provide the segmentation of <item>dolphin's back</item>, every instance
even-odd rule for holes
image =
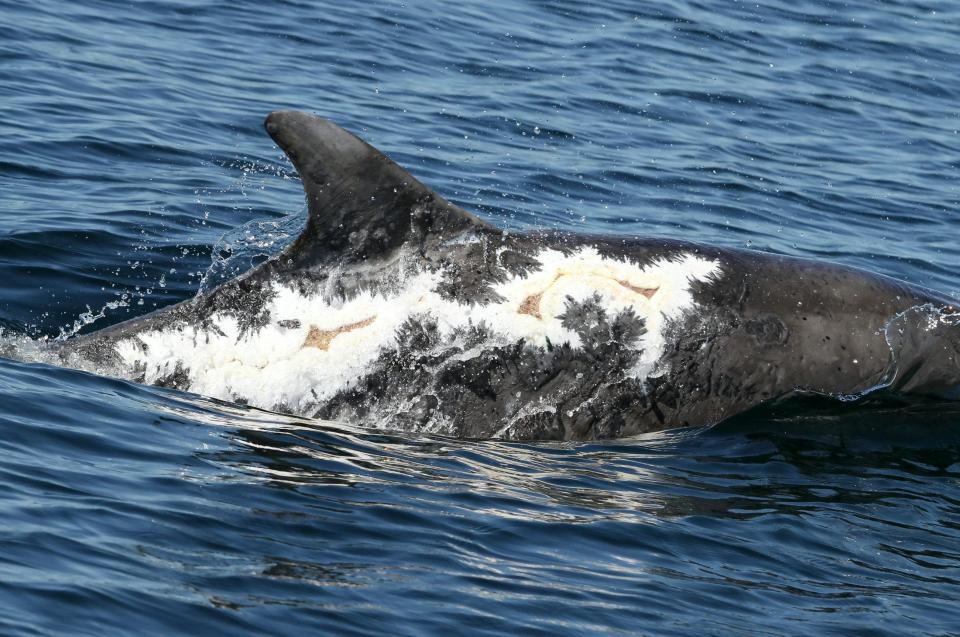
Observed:
[[[266,118],[265,128],[295,164],[303,185],[309,212],[302,233],[282,253],[212,291],[176,305],[58,345],[63,362],[96,371],[290,413],[473,438],[586,439],[619,437],[671,427],[708,424],[798,389],[845,396],[885,386],[904,391],[948,393],[958,385],[959,337],[950,300],[900,282],[840,265],[671,240],[592,236],[561,232],[505,233],[442,198],[376,149],[328,120],[297,112],[275,112]]]

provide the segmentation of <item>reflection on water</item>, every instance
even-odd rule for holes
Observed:
[[[216,463],[261,480],[265,487],[295,494],[283,502],[298,503],[298,512],[258,509],[256,513],[313,528],[324,553],[342,557],[330,563],[266,560],[262,576],[323,586],[416,589],[425,581],[444,581],[444,598],[462,599],[502,587],[511,598],[521,594],[540,600],[579,594],[602,582],[617,582],[618,593],[603,603],[608,611],[641,599],[648,588],[685,591],[685,597],[733,611],[729,598],[769,597],[798,615],[845,610],[885,597],[956,594],[957,582],[946,574],[960,566],[960,549],[954,540],[960,513],[960,433],[942,430],[948,415],[931,405],[867,407],[846,427],[853,409],[835,404],[819,413],[809,400],[798,405],[784,404],[711,430],[670,432],[617,443],[527,445],[405,437],[324,427],[246,428],[228,433],[230,448],[211,455]],[[939,423],[923,422],[936,413]]]
[[[522,444],[416,437],[295,418],[54,368],[2,363],[8,423],[2,469],[8,494],[3,509],[10,524],[0,568],[22,580],[18,589],[0,588],[0,597],[72,609],[77,625],[126,620],[118,608],[179,607],[186,623],[209,629],[346,631],[350,626],[387,630],[398,621],[417,626],[424,616],[434,631],[452,622],[500,631],[553,616],[552,631],[573,633],[629,624],[693,626],[707,607],[725,629],[737,632],[759,624],[778,631],[773,611],[815,631],[829,630],[831,613],[868,627],[878,607],[907,604],[928,611],[928,621],[948,626],[950,613],[938,606],[960,594],[960,546],[960,416],[954,403],[913,402],[874,393],[855,404],[810,395],[775,403],[710,429],[678,430],[609,443]],[[108,425],[79,413],[41,417],[27,387],[59,386],[63,396],[95,395],[89,413],[125,415]],[[149,623],[158,632],[179,626],[170,613],[155,613]],[[44,467],[50,460],[35,450],[57,448],[56,470]],[[21,564],[45,576],[24,578]],[[903,617],[897,630],[915,625]],[[99,574],[118,573],[106,584]]]

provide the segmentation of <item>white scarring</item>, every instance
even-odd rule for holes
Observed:
[[[435,291],[443,273],[421,273],[407,277],[393,293],[379,294],[363,291],[347,301],[331,302],[325,294],[306,296],[279,284],[267,308],[273,322],[241,337],[238,322],[224,313],[211,317],[216,329],[172,328],[144,332],[118,345],[117,353],[130,370],[145,370],[145,383],[156,382],[179,366],[188,371],[190,391],[227,400],[243,399],[252,405],[265,408],[282,407],[305,414],[319,403],[344,390],[365,373],[383,351],[395,345],[396,332],[409,317],[429,313],[445,338],[468,325],[485,324],[502,344],[523,340],[534,346],[568,342],[574,347],[580,347],[578,334],[563,327],[559,316],[564,312],[568,297],[581,302],[597,294],[610,317],[630,307],[645,320],[647,331],[636,346],[643,351],[638,364],[624,375],[641,379],[655,373],[664,349],[666,324],[694,308],[690,283],[719,277],[720,263],[688,253],[675,259],[661,259],[642,267],[628,261],[606,258],[593,248],[584,248],[571,254],[545,249],[536,256],[542,267],[524,276],[515,276],[493,288],[504,301],[489,305],[464,304],[444,299]],[[338,333],[323,348],[304,346],[311,328]],[[537,302],[537,313],[521,311],[533,296]],[[299,320],[299,327],[281,327],[277,321]],[[339,331],[357,323],[360,327]]]

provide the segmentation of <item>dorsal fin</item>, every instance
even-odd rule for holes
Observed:
[[[305,266],[318,263],[353,262],[380,257],[393,252],[405,242],[410,242],[424,250],[439,241],[472,229],[498,230],[439,196],[375,148],[333,123],[315,116],[295,111],[276,111],[265,119],[265,129],[290,159],[300,176],[308,204],[308,219],[302,234],[284,253],[296,265]]]

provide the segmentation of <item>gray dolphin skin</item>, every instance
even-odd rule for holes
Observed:
[[[766,401],[801,390],[847,397],[882,387],[894,392],[951,396],[960,376],[956,314],[953,300],[883,276],[829,263],[657,238],[637,239],[556,232],[515,233],[501,230],[441,198],[376,149],[329,121],[305,113],[282,111],[267,116],[265,129],[294,164],[306,194],[309,215],[301,235],[279,254],[245,274],[191,300],[59,344],[57,354],[63,364],[300,415],[465,438],[502,438],[519,440],[608,439],[676,427],[711,424]]]

